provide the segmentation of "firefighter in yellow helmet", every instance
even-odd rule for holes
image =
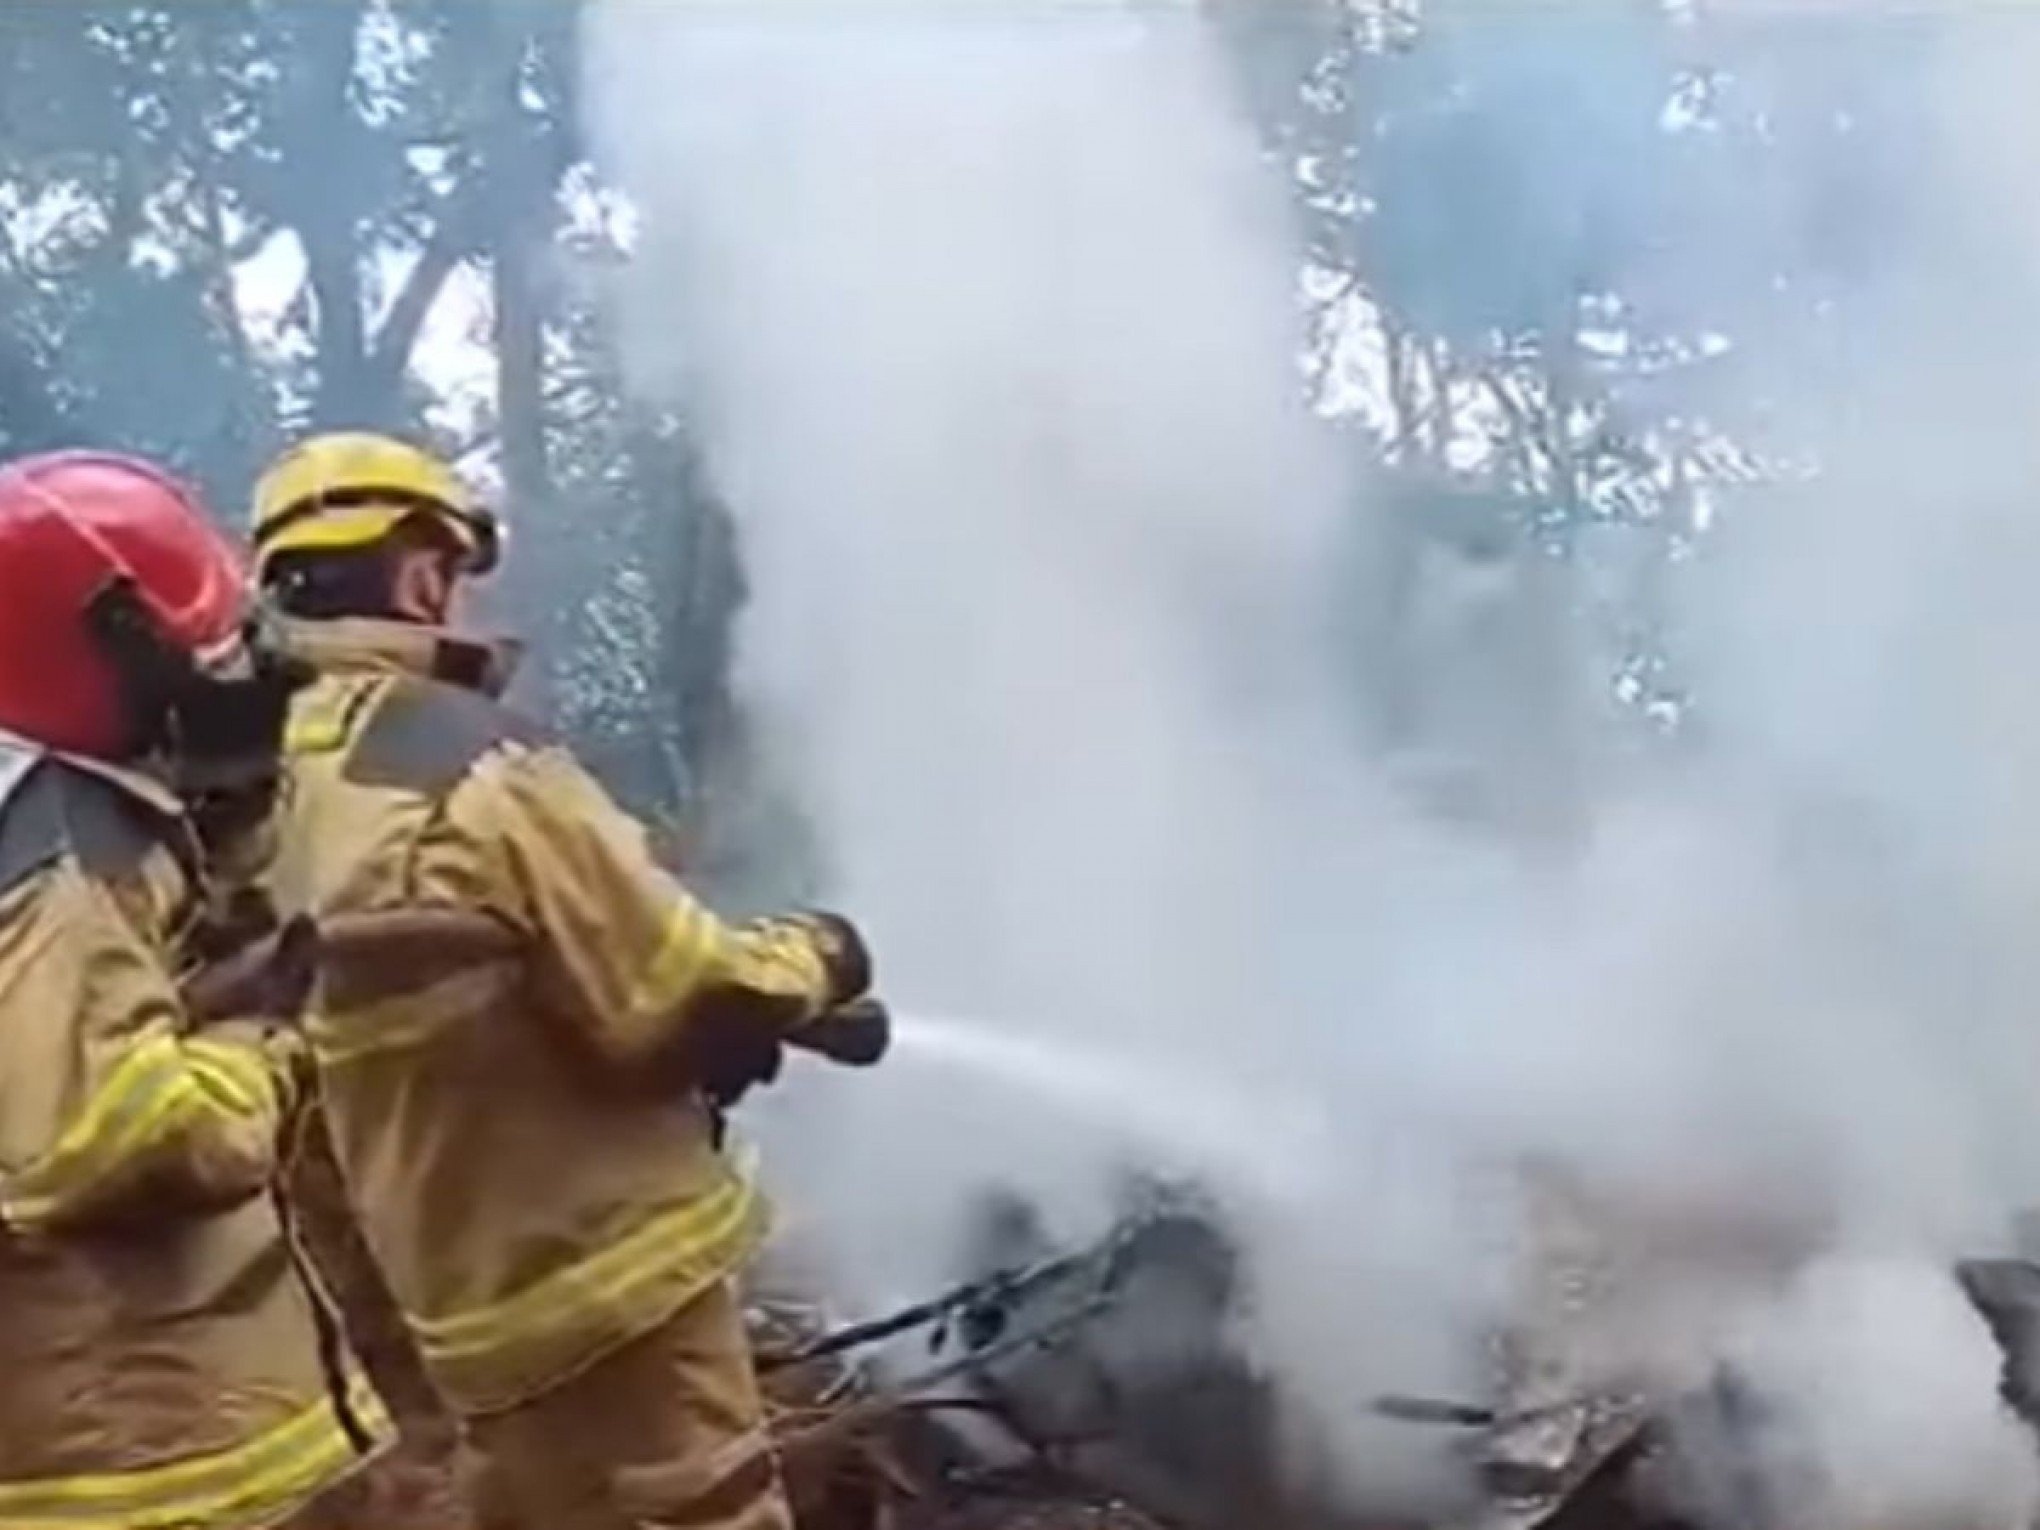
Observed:
[[[276,1524],[352,1468],[385,1432],[378,1404],[331,1345],[313,1294],[300,1280],[270,1187],[295,1088],[287,987],[212,985],[191,964],[223,953],[214,878],[223,857],[270,809],[291,674],[248,624],[244,570],[193,498],[148,463],[100,453],[59,453],[0,466],[0,1530],[238,1530]]]
[[[785,1530],[790,1524],[731,1280],[760,1237],[765,1213],[749,1180],[720,1154],[719,1104],[776,1072],[779,1047],[871,1019],[869,959],[854,929],[833,915],[796,915],[734,927],[719,920],[654,863],[644,835],[559,744],[496,699],[507,669],[494,647],[446,627],[460,581],[494,564],[495,524],[445,466],[406,444],[376,435],[312,438],[282,457],[256,488],[253,531],[260,581],[285,616],[292,647],[322,672],[296,704],[290,731],[292,789],[275,873],[278,900],[334,926],[379,915],[477,915],[502,938],[486,948],[430,945],[414,960],[327,964],[310,1029],[332,1140],[367,1239],[430,1373],[484,1458],[484,1522],[556,1530],[650,1527]]]

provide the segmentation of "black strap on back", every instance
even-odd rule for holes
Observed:
[[[0,805],[0,896],[46,867],[69,854],[91,875],[117,877],[133,873],[154,849],[177,844],[175,826],[156,811],[113,783],[53,756],[43,755],[19,770]]]
[[[541,745],[549,740],[545,730],[493,698],[453,684],[405,677],[386,689],[355,735],[342,775],[356,784],[401,788],[436,797],[453,788],[491,750],[505,744]]]

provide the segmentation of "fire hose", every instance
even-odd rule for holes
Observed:
[[[439,971],[514,957],[525,944],[518,932],[491,916],[458,910],[427,909],[337,915],[317,922],[302,915],[247,943],[233,955],[196,973],[182,986],[186,1005],[196,1024],[241,1015],[291,1015],[299,1010],[321,965],[398,969],[415,962]],[[797,1028],[781,1037],[785,1044],[852,1067],[877,1063],[890,1042],[890,1019],[882,1003],[865,997],[830,1010],[825,1023]]]

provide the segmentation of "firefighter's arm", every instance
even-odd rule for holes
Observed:
[[[135,936],[117,911],[108,906],[89,926],[69,931],[73,1031],[65,1063],[35,1085],[47,1097],[19,1115],[37,1123],[32,1144],[15,1138],[0,1176],[0,1221],[15,1232],[55,1231],[169,1208],[186,1209],[231,1205],[264,1189],[274,1170],[278,1127],[290,1103],[289,1065],[272,1031],[258,1023],[231,1020],[190,1035],[178,992],[157,953]]]
[[[682,1056],[713,1032],[742,1031],[764,1039],[786,1038],[865,990],[870,979],[863,945],[847,923],[825,915],[804,915],[733,925],[720,919],[655,862],[643,831],[563,749],[505,752],[484,769],[500,822],[490,839],[503,857],[500,878],[509,899],[501,915],[528,933],[538,976],[551,1009],[564,1016],[602,1059],[629,1068]]]

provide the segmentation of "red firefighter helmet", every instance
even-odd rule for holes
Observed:
[[[48,748],[114,760],[133,752],[142,723],[128,714],[121,672],[88,619],[88,607],[113,582],[126,580],[164,641],[198,661],[233,644],[246,611],[244,567],[231,544],[215,529],[191,491],[148,462],[108,453],[66,452],[31,456],[0,467],[0,727]]]

